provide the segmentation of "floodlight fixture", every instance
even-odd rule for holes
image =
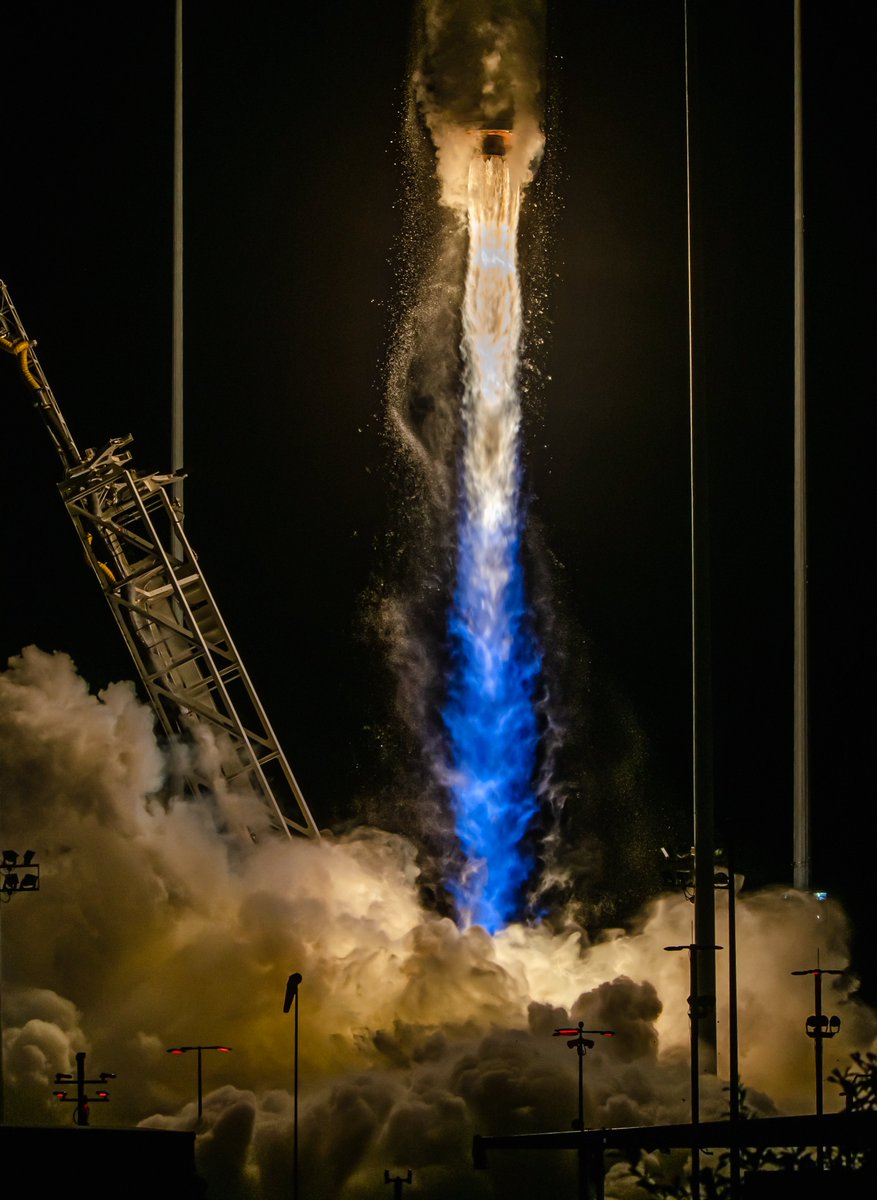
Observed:
[[[167,1048],[166,1052],[175,1055],[181,1055],[194,1050],[197,1054],[197,1122],[199,1127],[201,1123],[203,1114],[202,1058],[202,1051],[211,1050],[227,1053],[231,1052],[232,1048],[228,1046],[215,1044],[207,1045],[189,1045]]]
[[[615,1031],[602,1029],[588,1030],[584,1029],[583,1020],[576,1027],[554,1029],[554,1037],[566,1037],[570,1039],[567,1043],[568,1048],[576,1050],[578,1055],[578,1115],[574,1125],[580,1132],[584,1132],[584,1103],[583,1070],[584,1058],[587,1050],[594,1048],[595,1042],[585,1034],[606,1037],[615,1037]]]
[[[794,976],[812,975],[814,982],[815,1013],[807,1017],[805,1023],[805,1034],[814,1041],[815,1090],[815,1107],[817,1117],[823,1116],[823,1089],[824,1055],[823,1044],[825,1040],[833,1038],[840,1029],[840,1018],[836,1016],[828,1016],[822,1012],[822,975],[842,975],[844,971],[837,969],[826,969],[818,965],[814,968],[797,970],[790,973]],[[824,1169],[824,1147],[820,1145],[817,1148],[817,1166],[819,1170]]]

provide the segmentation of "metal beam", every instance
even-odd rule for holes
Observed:
[[[730,1121],[702,1122],[695,1126],[689,1123],[657,1126],[550,1132],[518,1135],[473,1136],[473,1164],[478,1169],[486,1169],[489,1150],[578,1150],[584,1145],[589,1151],[639,1149],[649,1151],[692,1147],[707,1148],[731,1148],[808,1147],[820,1144],[842,1148],[868,1148],[877,1144],[877,1112],[836,1113],[819,1116],[786,1116]]]

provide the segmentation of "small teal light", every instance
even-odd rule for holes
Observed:
[[[818,891],[813,893],[815,897],[818,901],[823,902],[828,898],[828,891]]]

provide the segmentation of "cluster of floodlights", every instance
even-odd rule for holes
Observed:
[[[0,862],[0,875],[2,879],[0,886],[0,899],[7,900],[16,892],[33,892],[39,890],[39,865],[34,862],[36,851],[27,849],[22,856],[16,850],[4,850]]]
[[[110,1097],[110,1093],[102,1088],[92,1097],[87,1098],[88,1102],[107,1102]],[[60,1101],[78,1102],[78,1097],[69,1097],[67,1091],[58,1090],[53,1092],[53,1096]],[[55,1084],[75,1081],[75,1077],[69,1073],[57,1073],[55,1077]],[[108,1080],[116,1078],[115,1073],[101,1072],[97,1080],[83,1082],[97,1082],[104,1085]]]
[[[67,1090],[54,1090],[53,1095],[60,1102],[72,1103],[76,1105],[73,1115],[73,1122],[80,1126],[89,1126],[90,1104],[95,1103],[107,1103],[111,1095],[105,1088],[105,1083],[117,1077],[113,1072],[102,1072],[95,1078],[86,1078],[85,1066],[86,1052],[77,1052],[76,1057],[76,1074],[58,1072],[55,1076],[55,1085],[64,1084],[74,1084],[76,1089],[75,1095],[70,1095]],[[95,1084],[100,1085],[98,1090],[92,1095],[87,1095],[86,1086]]]

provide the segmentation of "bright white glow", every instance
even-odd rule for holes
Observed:
[[[492,542],[492,535],[506,533],[516,520],[517,492],[517,443],[520,420],[520,406],[516,386],[521,320],[521,303],[516,261],[516,243],[520,200],[518,189],[510,184],[507,165],[502,157],[474,155],[469,174],[469,261],[463,310],[466,383],[463,414],[466,433],[463,476],[469,519],[479,531],[485,547],[484,570],[491,579],[490,596],[500,595],[509,575],[509,565],[501,544]]]

